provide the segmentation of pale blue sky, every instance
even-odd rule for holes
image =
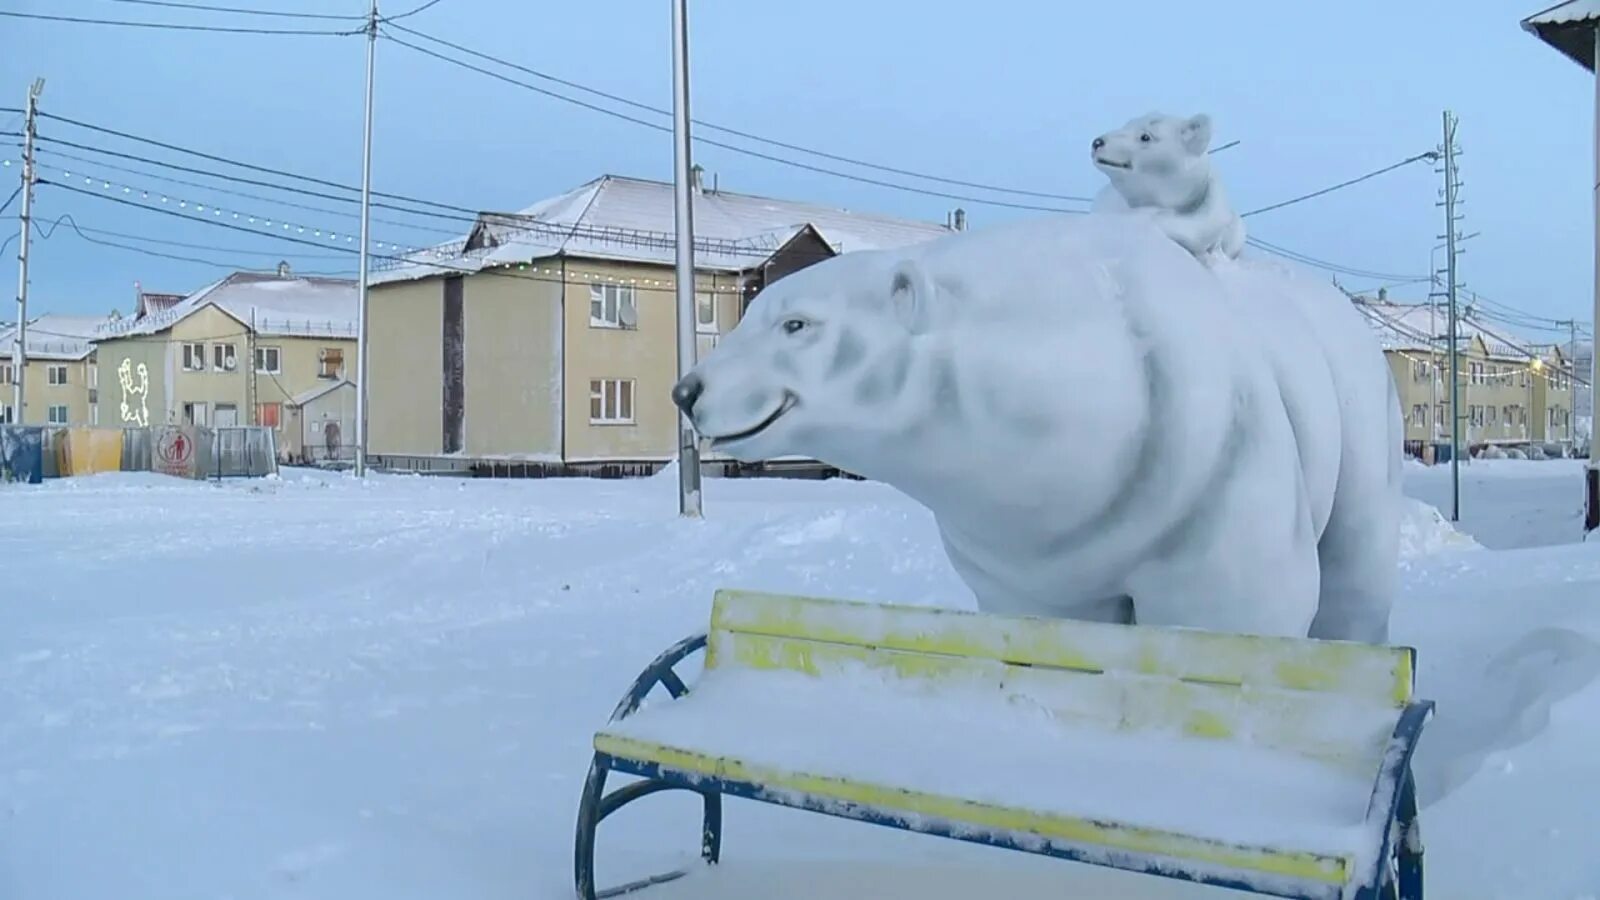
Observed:
[[[1370,171],[1437,145],[1446,106],[1459,115],[1467,231],[1482,230],[1462,260],[1463,277],[1487,297],[1548,316],[1590,319],[1592,82],[1586,72],[1518,28],[1545,1],[1363,0],[1315,4],[1171,0],[1100,4],[1008,1],[956,5],[818,0],[800,4],[691,0],[693,113],[709,121],[851,156],[962,179],[1072,194],[1093,194],[1104,182],[1086,159],[1091,136],[1146,110],[1211,113],[1221,141],[1243,141],[1216,158],[1239,208],[1264,205]],[[359,177],[364,46],[359,38],[252,36],[120,29],[0,18],[0,106],[20,106],[29,78],[47,76],[43,109],[223,155],[354,184]],[[476,208],[516,208],[608,172],[670,179],[671,136],[608,118],[379,42],[373,187]],[[553,74],[664,107],[670,104],[670,4],[665,0],[530,3],[525,0],[444,0],[405,24]],[[1443,216],[1433,205],[1439,178],[1421,163],[1341,192],[1248,220],[1252,235],[1320,258],[1377,272],[1425,275]],[[227,270],[93,246],[65,229],[35,246],[32,311],[129,311],[136,279],[152,290],[190,291]],[[702,147],[697,156],[725,188],[942,220],[948,208],[965,205],[973,226],[1032,213],[902,193]],[[43,187],[35,208],[42,221],[70,212],[79,225],[188,243],[291,254],[310,249],[143,212]],[[0,9],[104,18],[322,28],[340,23],[215,16],[96,0],[0,0]],[[336,230],[353,230],[353,221],[168,184],[174,195]],[[45,121],[42,134],[206,167],[210,164]],[[225,5],[360,15],[363,0],[233,0]],[[174,253],[265,267],[277,257],[144,245]],[[417,244],[447,236],[374,225],[375,239]],[[354,259],[290,257],[299,270],[354,269]],[[80,170],[159,189],[152,179],[85,164]],[[44,156],[46,178],[79,164]],[[1425,285],[1394,288],[1397,299],[1423,299]],[[399,13],[421,0],[387,0],[384,12]],[[1353,288],[1375,285],[1375,278],[1340,277]]]

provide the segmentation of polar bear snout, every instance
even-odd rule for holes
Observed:
[[[671,388],[671,398],[673,402],[682,412],[686,416],[693,420],[693,407],[704,391],[704,382],[697,373],[690,371]]]

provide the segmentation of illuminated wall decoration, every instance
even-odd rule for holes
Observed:
[[[147,401],[149,382],[147,365],[141,362],[137,365],[138,385],[134,381],[131,359],[125,357],[117,368],[122,391],[122,399],[120,404],[122,421],[134,423],[141,427],[146,427],[149,423]],[[137,398],[137,408],[133,407],[129,401],[133,398]]]

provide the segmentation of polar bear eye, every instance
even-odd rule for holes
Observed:
[[[795,318],[790,318],[783,321],[781,326],[784,332],[788,334],[794,334],[805,328],[807,323],[803,319]]]
[[[1147,143],[1153,140],[1152,136],[1147,132],[1140,134],[1140,141]]]

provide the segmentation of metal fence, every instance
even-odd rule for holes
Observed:
[[[194,479],[267,476],[278,472],[278,447],[274,429],[262,427],[236,427],[214,428],[190,425],[163,425],[138,428],[0,426],[0,475],[15,480],[30,481],[110,471],[147,471]]]

